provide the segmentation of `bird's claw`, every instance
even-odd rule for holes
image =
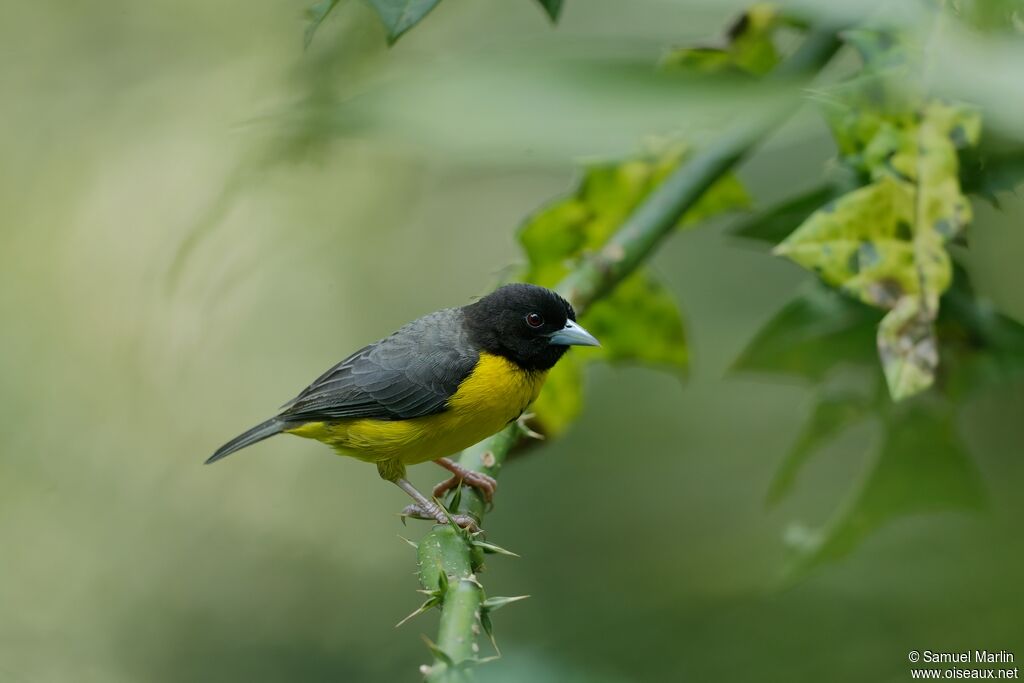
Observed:
[[[480,530],[477,522],[472,516],[463,514],[450,514],[439,505],[433,505],[427,509],[416,503],[406,506],[400,514],[404,518],[411,518],[436,521],[439,524],[446,524],[450,521],[455,523],[459,527],[475,533]]]
[[[433,496],[440,499],[448,492],[463,484],[478,490],[486,503],[491,504],[497,488],[497,480],[488,475],[470,470],[463,471],[436,485],[433,490]]]

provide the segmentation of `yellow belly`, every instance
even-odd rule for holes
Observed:
[[[451,455],[468,447],[495,433],[520,415],[538,396],[547,373],[525,371],[501,356],[482,353],[476,367],[449,400],[447,410],[438,414],[404,420],[384,420],[365,418],[349,419],[327,422],[310,422],[286,431],[290,433],[324,442],[342,454],[373,462],[392,460],[408,465]]]

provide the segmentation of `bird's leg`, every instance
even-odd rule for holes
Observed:
[[[473,531],[478,531],[479,527],[476,521],[472,516],[463,514],[450,514],[438,503],[427,498],[421,493],[406,478],[399,478],[393,481],[416,502],[403,510],[402,515],[419,519],[433,520],[440,524],[446,524],[451,520],[458,526]]]
[[[478,490],[486,503],[490,504],[497,487],[497,481],[492,477],[463,467],[449,458],[439,458],[433,462],[453,473],[452,477],[438,484],[433,490],[433,496],[440,498],[449,491],[456,488],[463,483]]]
[[[422,519],[433,520],[441,524],[447,524],[450,518],[459,526],[474,531],[480,530],[477,522],[472,516],[461,514],[450,515],[439,503],[429,499],[415,488],[405,477],[405,467],[400,462],[391,460],[382,460],[377,463],[379,473],[382,478],[394,483],[411,497],[416,502],[403,510],[402,515]]]

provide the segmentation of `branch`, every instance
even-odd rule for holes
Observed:
[[[587,258],[555,288],[572,303],[579,314],[617,285],[649,257],[708,188],[747,155],[798,106],[794,101],[731,128],[719,139],[689,159],[665,179],[626,220],[601,249]],[[439,570],[443,568],[448,578],[439,582],[448,587],[442,601],[438,643],[430,645],[436,658],[432,666],[422,668],[429,683],[453,683],[466,680],[466,666],[477,660],[479,627],[490,630],[484,591],[474,575],[482,567],[482,547],[467,534],[448,526],[435,528],[419,544],[420,580],[426,590],[438,590]],[[770,75],[771,79],[782,80],[812,74],[828,62],[839,47],[835,29],[811,31],[803,44]],[[512,447],[524,436],[519,424],[514,424],[464,452],[459,461],[465,467],[497,477]],[[483,519],[485,503],[475,490],[463,489],[456,511]]]

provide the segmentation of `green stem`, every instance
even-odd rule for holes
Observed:
[[[600,251],[587,258],[556,287],[582,315],[588,306],[606,294],[644,262],[672,231],[684,213],[695,204],[706,190],[749,153],[796,108],[794,102],[762,114],[756,121],[737,124],[716,141],[691,157],[663,181],[626,220]],[[427,672],[428,683],[454,683],[466,680],[466,669],[460,666],[475,657],[484,592],[474,576],[480,562],[469,540],[449,527],[437,527],[421,541],[421,582],[424,581],[422,548],[435,548],[439,557],[428,559],[433,565],[450,569],[450,583],[444,598],[434,662]],[[835,29],[810,31],[802,46],[771,74],[770,78],[783,79],[812,74],[829,61],[839,47]],[[461,465],[496,477],[510,451],[522,437],[521,429],[515,424],[465,451],[460,458]],[[486,505],[474,489],[464,489],[457,510],[482,520]],[[431,590],[438,584],[424,584],[424,588]]]

